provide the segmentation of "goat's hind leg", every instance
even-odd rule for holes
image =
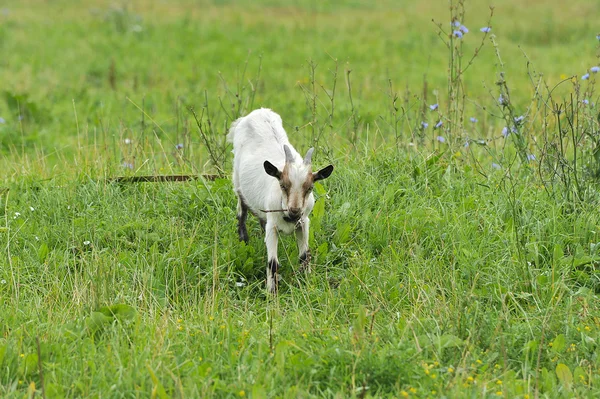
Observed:
[[[238,230],[239,240],[248,243],[249,238],[247,232],[246,223],[248,212],[248,208],[244,201],[242,196],[238,194],[237,214],[238,224]]]

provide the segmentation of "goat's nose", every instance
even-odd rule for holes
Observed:
[[[288,212],[290,215],[291,216],[296,216],[296,217],[300,215],[301,211],[301,209],[299,208],[289,208]]]

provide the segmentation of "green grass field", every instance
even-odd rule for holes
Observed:
[[[0,9],[0,398],[134,398],[250,397],[255,398],[404,398],[563,398],[600,396],[600,212],[600,126],[596,75],[590,68],[600,64],[600,2],[497,0],[491,21],[488,2],[343,0],[334,2],[269,0],[85,1],[4,0]],[[317,203],[311,217],[312,274],[300,274],[294,238],[280,238],[281,282],[277,297],[265,293],[266,252],[258,220],[249,218],[250,244],[238,243],[230,150],[223,138],[232,120],[262,105],[280,113],[291,141],[301,153],[315,145],[315,165],[335,164],[333,176],[315,187]],[[111,177],[175,174],[216,176],[178,183],[110,183]],[[453,19],[470,28],[461,39],[452,34]]]

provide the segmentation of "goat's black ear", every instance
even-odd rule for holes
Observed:
[[[324,179],[330,176],[334,169],[333,165],[329,165],[317,172],[313,173],[313,181],[323,180]]]
[[[281,173],[278,168],[268,161],[265,161],[263,165],[264,165],[265,172],[269,175],[278,178],[276,179],[280,179],[281,175]]]

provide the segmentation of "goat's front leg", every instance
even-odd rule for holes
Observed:
[[[267,291],[274,294],[277,292],[277,272],[279,268],[279,264],[277,256],[278,238],[278,234],[276,225],[268,221],[266,222],[265,241],[267,249],[268,262],[267,269]]]
[[[296,227],[295,232],[296,239],[298,247],[298,251],[301,264],[300,270],[305,272],[310,273],[310,267],[311,255],[308,244],[309,238],[309,219],[305,218],[300,220]]]

